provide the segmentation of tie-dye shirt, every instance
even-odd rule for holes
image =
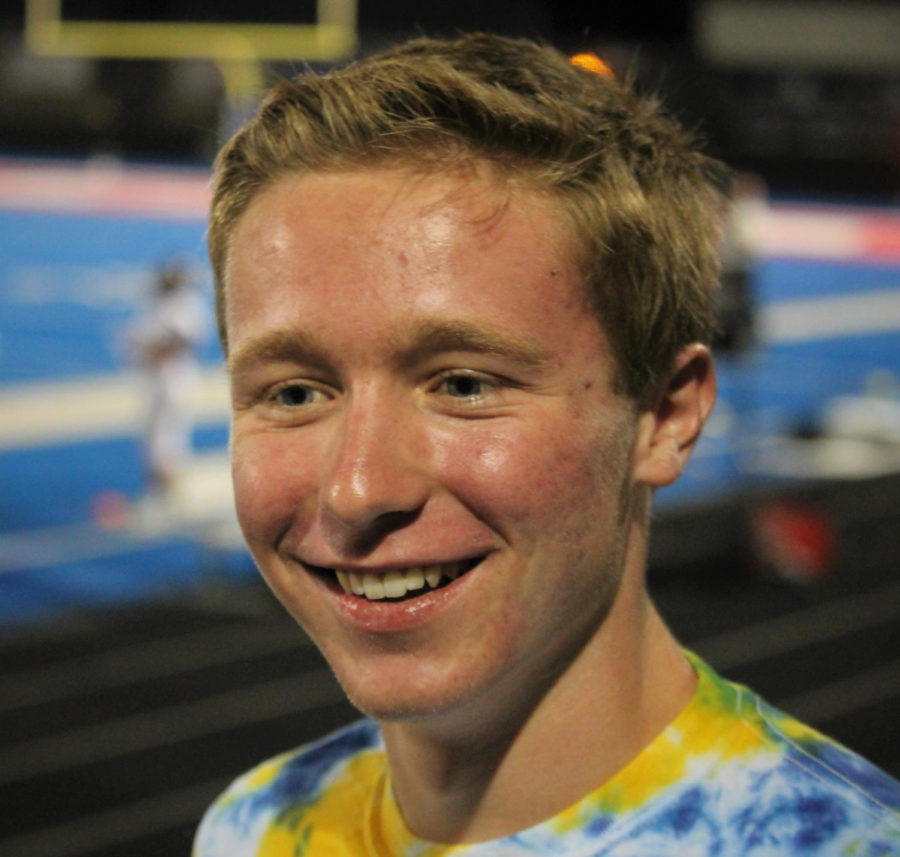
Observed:
[[[525,831],[492,842],[449,846],[422,841],[407,830],[391,792],[389,768],[378,726],[369,720],[354,724],[313,745],[269,761],[235,782],[207,813],[198,832],[193,857],[511,857],[657,857],[717,855],[724,857],[813,857],[870,857],[900,854],[900,784],[858,756],[772,707],[742,686],[726,682],[695,656],[690,656],[700,677],[697,690],[689,704],[663,732],[619,773],[566,811]]]

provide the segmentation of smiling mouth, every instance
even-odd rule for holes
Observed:
[[[377,573],[349,571],[338,569],[333,570],[338,582],[345,593],[374,601],[378,600],[397,601],[408,600],[448,585],[475,567],[484,557],[441,564],[423,565],[389,570]]]

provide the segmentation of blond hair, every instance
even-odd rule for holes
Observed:
[[[627,85],[575,65],[559,52],[527,41],[475,33],[452,40],[419,39],[327,74],[306,73],[273,87],[254,118],[227,143],[216,160],[214,193],[208,238],[215,278],[220,335],[227,351],[227,332],[224,324],[225,274],[230,236],[253,197],[285,173],[319,172],[397,163],[443,172],[475,161],[490,164],[501,178],[513,178],[556,195],[573,223],[579,264],[591,302],[609,338],[618,362],[619,389],[637,397],[666,374],[679,347],[694,341],[708,342],[713,330],[719,235],[728,170],[698,151],[689,133],[662,114],[657,100],[636,95]]]

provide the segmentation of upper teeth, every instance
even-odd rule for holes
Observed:
[[[437,587],[444,576],[454,581],[464,568],[463,561],[439,565],[418,566],[402,569],[397,569],[377,574],[366,572],[351,572],[336,570],[337,579],[346,593],[363,596],[370,600],[380,600],[386,598],[398,598],[404,596],[407,592],[422,589],[427,584],[433,588]]]

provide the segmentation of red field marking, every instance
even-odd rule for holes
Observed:
[[[900,263],[900,210],[894,211],[883,209],[866,210],[858,207],[812,206],[775,205],[770,208],[761,232],[760,251],[763,256],[772,256],[843,261]]]
[[[866,257],[891,262],[900,262],[900,215],[893,216],[875,216],[867,218],[862,227],[861,239]]]
[[[209,170],[127,166],[113,162],[59,163],[0,160],[0,207],[16,210],[94,214],[205,221],[210,199]],[[761,224],[758,240],[760,255],[842,261],[900,262],[900,210],[828,206],[802,206],[781,204],[768,207]]]
[[[94,214],[106,214],[169,219],[206,220],[210,196],[208,170],[171,170],[147,167],[126,167],[116,164],[87,163],[83,165],[9,162],[0,161],[0,207],[18,210]]]

